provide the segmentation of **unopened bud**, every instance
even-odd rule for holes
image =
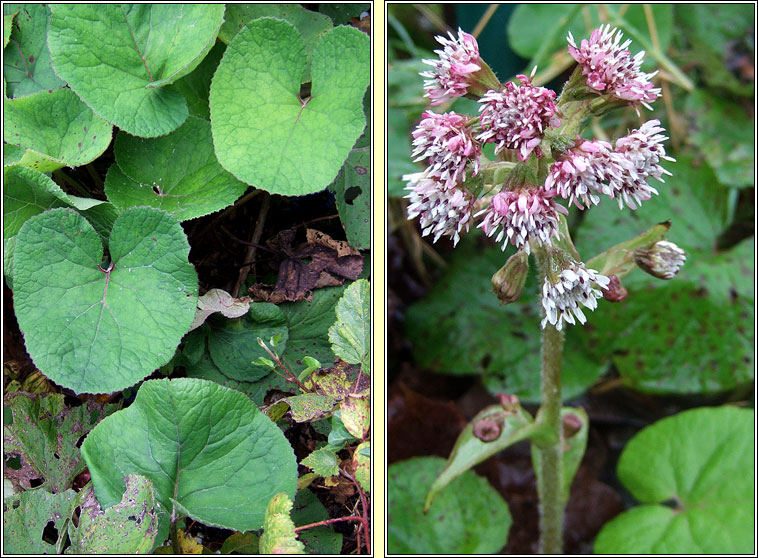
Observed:
[[[528,273],[528,254],[523,250],[519,250],[517,253],[510,257],[504,266],[492,276],[492,283],[493,289],[498,298],[501,302],[510,303],[517,301],[522,292]]]
[[[520,407],[520,403],[518,397],[514,395],[502,393],[498,393],[497,397],[501,405],[506,412],[515,414]]]
[[[495,441],[501,435],[504,425],[504,418],[503,414],[498,414],[479,419],[473,426],[473,435],[477,438],[486,443]]]
[[[668,241],[659,241],[649,248],[636,250],[634,256],[635,262],[641,269],[649,274],[661,279],[672,279],[678,272],[680,268],[686,261],[686,253],[675,244]]]
[[[623,302],[627,296],[627,291],[621,284],[619,277],[615,275],[608,276],[609,282],[605,288],[602,288],[603,298],[611,302]]]
[[[563,415],[562,419],[563,435],[565,439],[571,438],[578,433],[581,429],[582,425],[582,421],[577,415],[568,413],[570,414]]]

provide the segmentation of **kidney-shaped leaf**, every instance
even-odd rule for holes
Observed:
[[[125,211],[116,220],[110,235],[110,264],[103,266],[103,248],[99,234],[83,217],[71,209],[57,208],[29,219],[17,234],[14,256],[14,304],[27,349],[38,368],[52,380],[79,393],[108,393],[131,386],[170,360],[183,335],[188,331],[195,314],[198,284],[194,269],[188,261],[189,245],[180,224],[165,212],[151,208],[137,208]]]
[[[297,465],[293,451],[282,432],[243,394],[205,380],[181,378],[172,380],[149,380],[142,385],[133,404],[102,421],[88,436],[81,449],[90,471],[98,500],[105,507],[118,503],[125,488],[124,477],[131,473],[143,475],[153,482],[156,499],[168,510],[174,509],[203,523],[241,531],[256,529],[262,527],[267,504],[274,495],[281,492],[294,496],[296,488]]]
[[[150,138],[166,134],[181,126],[188,114],[187,102],[178,92],[163,87],[191,72],[214,45],[217,32],[223,21],[224,6],[220,4],[101,4],[55,4],[48,34],[48,42],[55,71],[96,113],[129,133]]]
[[[4,117],[3,136],[6,142],[33,152],[19,161],[26,166],[31,166],[42,172],[49,172],[64,166],[75,167],[89,163],[101,155],[111,142],[112,126],[98,116],[69,89],[48,90],[5,102],[3,113]],[[31,164],[26,164],[26,159],[33,160]]]
[[[314,51],[311,71],[312,83],[309,97],[301,98],[301,87],[306,66],[306,53],[301,35],[289,22],[268,17],[254,20],[238,32],[229,45],[214,76],[209,97],[214,142],[219,162],[241,180],[270,192],[285,195],[301,195],[321,190],[333,181],[365,125],[362,99],[369,80],[369,37],[352,27],[337,27],[324,34]]]
[[[115,139],[114,149],[117,165],[111,165],[106,178],[105,191],[109,200],[119,209],[147,205],[164,209],[181,221],[196,218],[219,210],[231,204],[245,192],[247,185],[237,180],[219,165],[214,154],[209,122],[190,115],[186,122],[178,129],[167,136],[145,139],[121,132]]]
[[[595,543],[595,552],[601,554],[752,554],[755,518],[753,481],[754,463],[754,411],[730,407],[693,409],[664,419],[644,429],[629,442],[621,455],[618,467],[619,478],[629,490],[643,505],[625,512],[604,526]]]
[[[489,554],[496,553],[505,545],[511,521],[511,517],[506,503],[493,487],[485,480],[469,470],[458,478],[446,489],[440,493],[428,513],[423,513],[424,498],[433,481],[444,468],[444,459],[437,457],[419,457],[391,465],[388,474],[388,501],[389,513],[388,536],[388,552],[392,554]]]

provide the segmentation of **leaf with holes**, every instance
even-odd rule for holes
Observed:
[[[81,509],[78,526],[69,523],[69,536],[71,545],[66,552],[76,554],[145,554],[151,551],[158,532],[158,519],[152,483],[144,477],[137,475],[130,475],[125,479],[126,489],[120,502],[103,511],[97,500],[91,483],[79,492],[73,505]]]
[[[243,394],[204,380],[180,378],[172,380],[150,380],[142,384],[133,405],[104,419],[89,435],[82,446],[82,452],[90,471],[98,500],[105,507],[118,503],[124,490],[124,477],[130,474],[141,474],[153,482],[156,499],[163,507],[206,524],[242,531],[257,529],[263,525],[266,503],[279,492],[295,495],[298,466],[293,451],[281,431]]]
[[[4,105],[4,116],[3,135],[5,142],[18,146],[27,150],[18,163],[43,172],[49,172],[64,166],[74,167],[84,165],[99,157],[107,148],[110,143],[112,134],[112,126],[97,115],[69,89],[58,89],[50,91],[43,91],[16,99],[6,101]]]
[[[3,449],[7,457],[18,455],[21,459],[22,468],[17,471],[6,466],[5,476],[15,481],[20,488],[30,489],[29,478],[43,478],[42,488],[55,493],[71,488],[74,478],[85,469],[78,445],[99,420],[113,410],[110,406],[103,408],[92,401],[78,407],[65,406],[63,394],[54,394],[32,398],[21,392],[8,396],[7,403],[13,415],[13,423],[3,427]]]
[[[29,490],[4,500],[3,529],[3,552],[10,554],[32,555],[37,554],[60,554],[65,541],[64,530],[72,511],[72,504],[77,495],[72,489],[53,495],[43,489],[38,490]],[[55,528],[57,537],[53,545],[43,538],[43,533],[49,524]]]
[[[302,99],[301,92],[307,59],[303,40],[296,28],[286,21],[265,17],[253,21],[239,31],[229,45],[214,76],[209,98],[214,143],[219,162],[240,180],[273,193],[285,195],[301,195],[322,190],[332,182],[365,126],[362,100],[369,81],[369,62],[370,40],[366,35],[351,27],[337,27],[325,34],[314,49],[310,95]]]
[[[361,250],[370,248],[371,242],[371,211],[370,168],[371,154],[367,148],[353,150],[331,186],[330,190],[334,192],[338,211],[350,245]]]
[[[55,72],[99,115],[128,133],[144,137],[154,137],[167,134],[177,128],[186,120],[188,113],[187,103],[181,94],[165,87],[194,70],[213,46],[223,19],[224,6],[220,4],[124,4],[54,4],[48,34],[48,42]]]
[[[188,259],[189,245],[180,224],[165,212],[151,208],[136,208],[124,212],[117,218],[110,235],[109,263],[104,263],[102,239],[83,217],[71,209],[54,209],[27,220],[17,235],[14,256],[14,307],[30,355],[40,370],[52,380],[79,393],[108,393],[131,386],[171,359],[182,337],[188,330],[195,314],[197,295],[197,276]]]
[[[750,554],[755,552],[754,543],[754,410],[731,407],[712,407],[689,410],[661,420],[639,432],[625,447],[618,464],[618,477],[641,505],[626,511],[605,525],[595,541],[595,554]]]
[[[220,210],[230,205],[246,191],[247,185],[239,181],[220,166],[214,153],[209,122],[190,115],[186,122],[177,130],[166,136],[148,139],[136,137],[122,132],[118,134],[114,143],[114,153],[117,164],[110,167],[105,182],[105,192],[109,200],[120,210],[140,206],[151,206],[165,210],[181,221],[192,219]]]
[[[50,7],[44,4],[4,4],[3,9],[4,16],[18,10],[13,28],[10,34],[10,47],[4,51],[4,63],[3,72],[7,87],[8,96],[12,98],[28,95],[39,91],[63,88],[66,83],[55,75],[51,63],[50,53],[47,46],[47,34],[50,17]]]

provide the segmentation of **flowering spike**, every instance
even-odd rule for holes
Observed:
[[[405,197],[410,199],[410,203],[407,209],[409,220],[419,216],[423,236],[434,234],[433,243],[443,236],[447,236],[453,239],[455,246],[460,239],[460,233],[468,231],[472,213],[474,200],[470,193],[461,187],[448,188],[436,178],[428,176],[427,172],[404,175],[402,179],[410,182],[407,188],[412,192]]]
[[[642,201],[650,199],[651,193],[658,194],[657,190],[648,184],[647,180],[652,177],[663,183],[662,174],[671,174],[659,165],[661,159],[675,161],[670,157],[666,156],[662,142],[668,138],[660,133],[664,131],[658,120],[650,120],[624,137],[616,141],[615,152],[621,156],[625,162],[625,173],[616,186],[616,194],[610,197],[618,196],[619,209],[623,208],[623,203],[627,204],[631,209],[635,209]]]
[[[429,166],[427,176],[437,178],[444,183],[447,188],[453,188],[456,184],[465,180],[465,168],[470,162],[473,169],[473,175],[478,174],[481,151],[479,143],[473,139],[471,132],[467,127],[467,118],[454,112],[439,114],[431,112],[424,112],[422,120],[413,133],[413,144],[415,148],[412,154],[416,162],[427,158]]]
[[[439,105],[446,100],[466,95],[473,82],[475,73],[481,70],[484,64],[480,58],[478,44],[473,36],[464,32],[459,27],[457,40],[449,31],[449,39],[439,35],[435,39],[445,48],[435,51],[439,56],[439,60],[422,60],[423,63],[431,65],[433,70],[420,73],[422,77],[428,78],[424,83],[424,87],[428,92],[424,95],[430,98],[432,106]]]
[[[647,74],[642,72],[640,68],[644,57],[644,50],[633,57],[627,48],[632,41],[628,40],[620,44],[622,33],[615,28],[611,29],[609,25],[604,25],[592,32],[589,40],[583,39],[578,48],[570,31],[567,38],[569,54],[581,65],[583,75],[587,77],[587,85],[595,90],[613,95],[619,99],[632,102],[639,102],[648,109],[652,110],[649,103],[655,101],[660,95],[660,88],[654,88],[650,81],[657,72]]]
[[[505,236],[502,251],[510,243],[519,248],[523,247],[527,255],[530,253],[529,241],[534,238],[540,246],[551,246],[551,238],[558,235],[558,213],[568,213],[565,208],[553,202],[552,198],[553,192],[547,191],[541,188],[533,188],[514,191],[510,190],[504,190],[494,196],[490,206],[475,215],[486,215],[479,225],[488,236],[495,234],[501,226],[502,228],[496,239],[499,243]]]
[[[561,121],[556,115],[555,92],[542,87],[531,86],[531,78],[519,74],[520,85],[510,82],[506,83],[502,91],[489,91],[478,101],[482,103],[480,120],[482,131],[476,138],[483,143],[496,142],[495,154],[499,153],[505,148],[517,150],[519,160],[526,161],[539,144],[547,128],[560,126]]]
[[[577,320],[582,324],[586,323],[586,318],[579,304],[593,311],[597,306],[597,300],[603,297],[601,289],[607,287],[610,281],[608,277],[601,275],[595,270],[588,269],[580,262],[571,262],[568,267],[564,268],[558,276],[556,283],[551,282],[549,275],[545,277],[542,292],[542,305],[545,311],[545,316],[541,323],[543,330],[548,322],[561,331],[564,322],[572,324]]]

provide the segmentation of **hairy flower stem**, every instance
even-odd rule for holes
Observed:
[[[564,503],[562,496],[562,457],[563,435],[561,417],[561,377],[564,334],[548,322],[542,332],[541,375],[541,404],[537,420],[545,425],[552,434],[553,444],[535,444],[536,450],[540,455],[540,471],[537,471],[540,518],[540,529],[539,552],[543,554],[562,554]],[[540,275],[544,280],[549,263],[545,251],[540,249],[535,252],[540,269]]]

